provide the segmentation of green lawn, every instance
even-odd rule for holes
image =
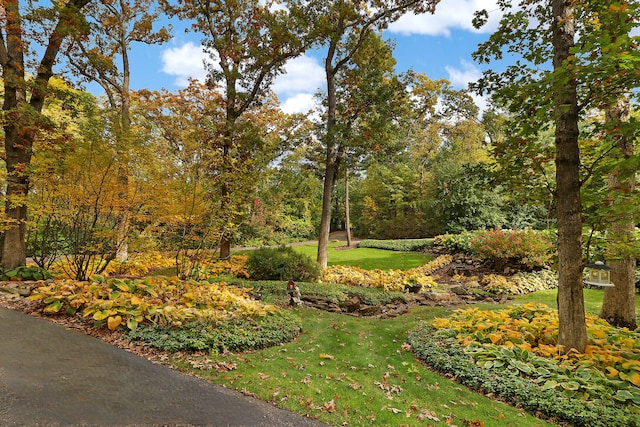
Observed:
[[[332,426],[360,426],[371,425],[394,426],[509,426],[528,427],[552,425],[518,409],[473,392],[451,380],[434,373],[421,364],[406,347],[405,342],[408,332],[425,320],[447,315],[450,310],[442,307],[420,307],[401,317],[386,320],[361,318],[309,309],[297,309],[303,324],[302,334],[294,341],[279,346],[243,354],[204,354],[176,357],[174,363],[180,369],[192,372],[215,383],[239,390],[292,411],[318,419]],[[426,255],[371,249],[338,250],[343,242],[333,242],[329,254],[329,264],[356,265],[366,268],[406,269],[422,265],[430,260]],[[516,298],[508,304],[540,302],[556,308],[556,290],[539,292]],[[602,290],[585,289],[585,305],[588,313],[597,314],[602,302]],[[294,247],[299,251],[315,258],[317,245]],[[476,307],[484,309],[500,309],[505,307],[497,304],[481,304]]]
[[[537,302],[545,304],[553,308],[557,309],[557,290],[552,290],[540,291],[515,298],[514,303],[523,304],[531,302]],[[600,289],[584,289],[585,311],[590,314],[598,316],[599,314],[604,295],[604,290]],[[640,298],[636,297],[636,312],[638,316],[638,324],[640,324]]]
[[[438,307],[428,308],[423,307],[395,319],[383,320],[360,318],[308,309],[298,309],[303,325],[303,332],[294,342],[250,353],[212,356],[213,365],[221,368],[204,370],[194,369],[197,374],[213,382],[243,391],[287,409],[319,419],[333,426],[420,426],[481,425],[489,427],[513,426],[526,427],[551,425],[508,405],[477,394],[454,382],[430,371],[420,364],[404,346],[407,332],[421,321],[447,314],[446,309]],[[211,366],[207,355],[199,355],[178,363],[180,369],[194,370],[193,366]],[[235,366],[225,373],[224,366]]]
[[[345,246],[345,242],[332,242],[328,251],[328,265],[343,265],[358,266],[368,270],[375,269],[388,270],[393,269],[406,270],[420,266],[432,260],[432,258],[425,254],[413,252],[400,252],[378,249],[367,248],[343,249],[337,249],[341,246]],[[315,260],[317,256],[317,245],[311,245],[295,246],[294,249],[309,256]]]

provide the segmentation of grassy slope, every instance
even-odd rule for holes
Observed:
[[[182,369],[193,371],[213,382],[243,391],[287,409],[319,419],[333,426],[347,425],[352,426],[376,425],[387,426],[513,426],[526,427],[550,425],[517,409],[469,391],[463,387],[426,369],[403,346],[408,331],[416,327],[421,321],[447,315],[447,309],[440,307],[421,307],[402,317],[388,320],[364,319],[307,309],[299,309],[304,331],[297,340],[283,345],[251,353],[222,355],[201,355],[176,363]],[[329,255],[329,264],[344,264],[359,265],[365,268],[411,268],[428,261],[428,257],[416,258],[411,254],[367,249],[335,250],[341,243],[333,243]],[[545,291],[516,298],[512,303],[517,304],[535,301],[555,307],[556,291]],[[602,301],[602,290],[585,290],[585,304],[588,313],[597,314]],[[233,370],[215,369],[200,370],[192,366],[211,366],[209,359],[223,366],[236,365]],[[297,246],[296,249],[315,258],[316,246]],[[480,305],[484,309],[500,309],[499,305]]]
[[[303,334],[293,342],[251,353],[222,355],[197,355],[191,363],[177,362],[179,368],[193,371],[193,365],[207,365],[207,357],[225,366],[235,365],[235,369],[228,371],[212,369],[195,371],[198,375],[220,384],[246,392],[290,410],[319,419],[333,426],[350,425],[412,426],[431,425],[435,426],[466,425],[502,426],[515,425],[526,427],[550,425],[517,409],[474,393],[461,386],[426,369],[403,346],[408,332],[422,321],[447,314],[447,309],[440,307],[421,307],[402,317],[386,320],[359,318],[307,309],[298,309],[303,325]],[[342,243],[333,243],[329,255],[329,264],[345,264],[360,265],[366,268],[411,268],[429,261],[428,257],[421,255],[369,249],[335,250]],[[315,257],[316,246],[297,246],[296,249]]]
[[[214,356],[214,361],[236,364],[237,368],[228,372],[212,370],[201,371],[197,374],[214,382],[251,393],[263,400],[270,401],[284,408],[319,419],[333,426],[350,425],[410,426],[427,425],[439,426],[470,425],[464,421],[481,421],[484,426],[500,426],[515,425],[526,427],[548,425],[517,409],[474,393],[452,381],[431,372],[414,359],[411,352],[402,348],[408,331],[423,320],[446,314],[445,308],[419,308],[404,316],[389,320],[364,319],[306,309],[299,310],[305,330],[295,342],[247,354]]]

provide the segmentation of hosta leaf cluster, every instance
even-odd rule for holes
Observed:
[[[452,333],[444,330],[437,331],[431,326],[423,325],[409,333],[408,340],[416,356],[436,371],[450,375],[462,384],[472,389],[480,391],[522,408],[537,416],[577,427],[604,427],[619,426],[636,427],[640,426],[640,416],[631,412],[628,407],[595,405],[579,398],[572,398],[560,389],[543,389],[528,377],[523,377],[507,369],[487,369],[479,366],[466,352],[454,336],[448,337]]]
[[[476,309],[458,310],[450,317],[435,320],[429,325],[437,330],[436,335],[443,337],[455,337],[480,367],[501,373],[508,372],[529,377],[543,389],[557,389],[574,398],[579,398],[595,404],[616,405],[627,405],[635,412],[640,413],[640,333],[610,326],[607,322],[593,316],[587,316],[588,345],[584,355],[573,352],[563,355],[557,346],[558,326],[558,316],[556,311],[543,304],[529,304],[498,311],[483,311]]]
[[[437,270],[451,263],[452,259],[451,255],[443,255],[422,266],[405,271],[401,270],[390,270],[386,271],[377,269],[373,270],[365,270],[361,268],[349,266],[330,266],[323,271],[322,281],[328,283],[334,283],[357,286],[381,288],[387,291],[403,291],[407,286],[420,285],[424,288],[432,288],[436,286],[436,282],[434,278],[429,276]]]
[[[127,336],[134,340],[144,341],[154,347],[173,352],[178,351],[202,351],[207,350],[221,353],[228,352],[241,352],[268,347],[292,340],[298,335],[301,329],[300,320],[289,311],[282,310],[275,313],[259,317],[244,317],[214,324],[190,323],[178,328],[174,328],[167,326],[145,324],[136,329],[127,332]]]
[[[498,295],[521,295],[537,291],[557,288],[558,284],[557,273],[547,269],[533,272],[521,272],[509,277],[493,274],[486,275],[481,279],[480,284],[483,290],[490,293]]]
[[[58,280],[37,289],[30,298],[45,304],[44,313],[66,312],[68,314],[82,313],[83,317],[92,317],[100,326],[105,324],[112,330],[124,324],[129,329],[136,329],[141,322],[148,322],[161,325],[180,325],[191,321],[214,322],[240,317],[263,316],[277,311],[277,307],[250,299],[248,291],[222,283],[212,283],[180,280],[176,277],[149,277],[142,280],[105,279],[99,276],[88,282],[68,280]]]

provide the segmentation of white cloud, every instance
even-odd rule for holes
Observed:
[[[323,85],[325,80],[324,71],[316,59],[306,55],[290,59],[285,65],[284,73],[275,79],[272,89],[281,97],[294,95],[301,92],[314,93]]]
[[[482,72],[472,63],[461,59],[460,66],[462,68],[458,68],[448,65],[445,68],[448,74],[448,79],[454,87],[461,88],[468,88],[468,83],[477,81],[482,76]]]
[[[191,42],[187,42],[181,46],[168,48],[162,52],[162,61],[163,65],[162,70],[165,73],[176,77],[174,82],[177,87],[186,87],[190,78],[204,81],[207,74],[204,64],[204,60],[208,57],[201,46],[197,46]]]
[[[283,102],[280,107],[282,111],[289,114],[298,113],[308,113],[312,110],[315,110],[317,106],[317,101],[313,94],[307,93],[299,93],[290,97]]]
[[[284,101],[281,106],[282,110],[288,113],[306,113],[310,110],[315,108],[316,102],[314,95],[324,84],[324,71],[316,59],[309,56],[303,55],[287,62],[284,68],[284,73],[276,78],[271,89]],[[162,53],[163,72],[176,77],[174,83],[177,87],[186,87],[190,78],[204,81],[207,75],[204,61],[209,59],[202,46],[197,46],[192,42],[188,42],[180,46],[166,49]]]
[[[434,14],[427,14],[417,15],[410,13],[403,15],[400,19],[389,26],[389,31],[393,33],[398,33],[403,35],[416,34],[435,36],[449,36],[452,29],[461,29],[476,32],[491,33],[495,31],[499,22],[501,16],[495,0],[442,0],[437,6]],[[474,12],[485,9],[489,12],[489,22],[479,30],[474,29],[472,23]]]
[[[454,87],[467,89],[469,83],[477,81],[482,75],[481,70],[472,63],[462,60],[460,63],[460,69],[449,65],[445,67],[449,77],[448,79]],[[487,98],[470,92],[470,94],[475,103],[480,108],[480,112],[486,110],[488,103]]]

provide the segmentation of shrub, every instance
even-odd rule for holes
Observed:
[[[370,248],[379,249],[408,252],[415,251],[420,251],[427,247],[431,246],[433,243],[433,239],[398,239],[394,240],[364,240],[358,243],[357,248]]]
[[[552,244],[545,234],[531,230],[508,230],[494,229],[483,231],[472,239],[470,243],[471,249],[474,253],[488,261],[495,269],[500,270],[510,263],[514,263],[530,269],[546,266],[552,257]]]
[[[436,236],[433,243],[435,245],[445,247],[449,253],[461,253],[472,254],[471,244],[471,240],[480,232],[476,231],[465,231],[457,234],[448,234]]]
[[[283,246],[276,248],[261,248],[251,252],[248,259],[246,267],[249,277],[253,280],[287,280],[291,279],[297,281],[313,281],[317,280],[321,273],[320,269],[316,262],[307,255],[295,252],[292,248]]]

